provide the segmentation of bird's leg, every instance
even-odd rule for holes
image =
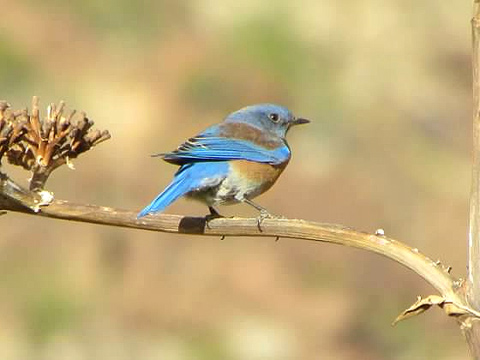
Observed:
[[[209,222],[214,219],[219,218],[223,218],[224,216],[218,213],[215,208],[212,207],[214,206],[208,206],[210,213],[205,216],[205,219],[207,227],[210,228],[209,226]]]
[[[265,208],[250,200],[246,198],[244,198],[243,201],[244,202],[249,205],[253,207],[261,213],[265,217],[272,217],[272,216]]]
[[[262,232],[261,225],[261,224],[265,219],[270,218],[275,218],[275,216],[269,213],[265,208],[250,200],[244,197],[243,202],[253,207],[260,212],[260,214],[257,218],[257,226],[260,232]]]

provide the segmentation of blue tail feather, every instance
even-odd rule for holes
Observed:
[[[174,181],[160,194],[146,207],[137,215],[137,219],[143,217],[151,213],[155,213],[163,211],[165,208],[181,196],[188,192],[190,188],[186,184],[186,182],[178,179],[174,179],[178,181]]]
[[[209,179],[223,178],[225,176],[228,166],[226,162],[219,162],[215,163],[192,163],[181,166],[175,175],[173,181],[146,207],[137,215],[137,219],[152,213],[157,213],[162,211],[180,197],[186,194],[194,189],[199,187],[204,180]]]
[[[187,166],[180,168],[176,174],[173,180],[154,200],[137,215],[137,219],[143,217],[151,213],[155,213],[163,211],[163,210],[177,199],[191,190],[191,181],[188,181],[187,172],[183,171],[187,169]]]

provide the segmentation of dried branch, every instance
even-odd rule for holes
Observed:
[[[10,186],[19,187],[8,179],[4,179],[0,184],[0,210],[8,210],[59,219],[163,232],[185,234],[228,236],[249,236],[283,238],[291,238],[332,243],[371,251],[389,258],[407,267],[422,277],[440,292],[441,296],[435,296],[435,304],[443,308],[448,315],[456,318],[464,324],[467,319],[480,317],[478,313],[468,306],[461,288],[462,281],[453,277],[450,273],[451,268],[443,266],[440,261],[433,261],[415,249],[385,236],[380,232],[373,234],[361,232],[339,225],[325,224],[289,219],[264,219],[259,232],[257,219],[233,218],[222,218],[209,221],[208,226],[205,218],[185,217],[174,215],[158,215],[137,219],[136,212],[93,205],[76,204],[61,200],[55,200],[38,212],[32,211],[30,204],[39,200],[29,200],[27,205],[22,206],[29,192],[21,192],[21,196],[14,199],[6,195],[19,192],[10,190]],[[396,321],[422,312],[431,306],[425,306],[432,297],[428,297],[415,309],[415,304],[398,317]],[[34,197],[39,195],[33,192]]]

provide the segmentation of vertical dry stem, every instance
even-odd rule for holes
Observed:
[[[472,184],[470,202],[469,236],[468,251],[468,271],[466,285],[466,294],[467,300],[471,307],[476,310],[480,309],[480,0],[474,0],[473,17],[471,22],[472,28],[472,57],[473,79],[473,153]],[[480,359],[480,322],[476,319],[470,319],[462,324],[462,329],[470,349],[473,358]]]
[[[480,35],[480,0],[475,0],[474,7],[474,16],[472,19],[472,32],[473,54],[472,58],[473,72],[473,105],[474,109],[473,116],[473,157],[472,184],[470,202],[469,244],[468,245],[468,266],[467,289],[467,296],[470,303],[475,308],[480,309],[480,209],[480,96]]]

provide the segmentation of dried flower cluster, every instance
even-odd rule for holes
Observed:
[[[30,115],[27,109],[20,111],[12,111],[8,103],[0,101],[0,163],[4,154],[10,163],[24,168],[32,172],[32,177],[30,183],[30,189],[35,191],[42,190],[48,177],[52,171],[64,164],[70,164],[70,159],[75,158],[92,147],[110,138],[108,131],[92,130],[93,121],[89,120],[84,113],[77,114],[74,110],[66,115],[64,111],[65,105],[62,101],[58,105],[52,104],[48,107],[47,116],[41,120],[38,104],[38,98],[34,97],[32,103],[32,111]]]

